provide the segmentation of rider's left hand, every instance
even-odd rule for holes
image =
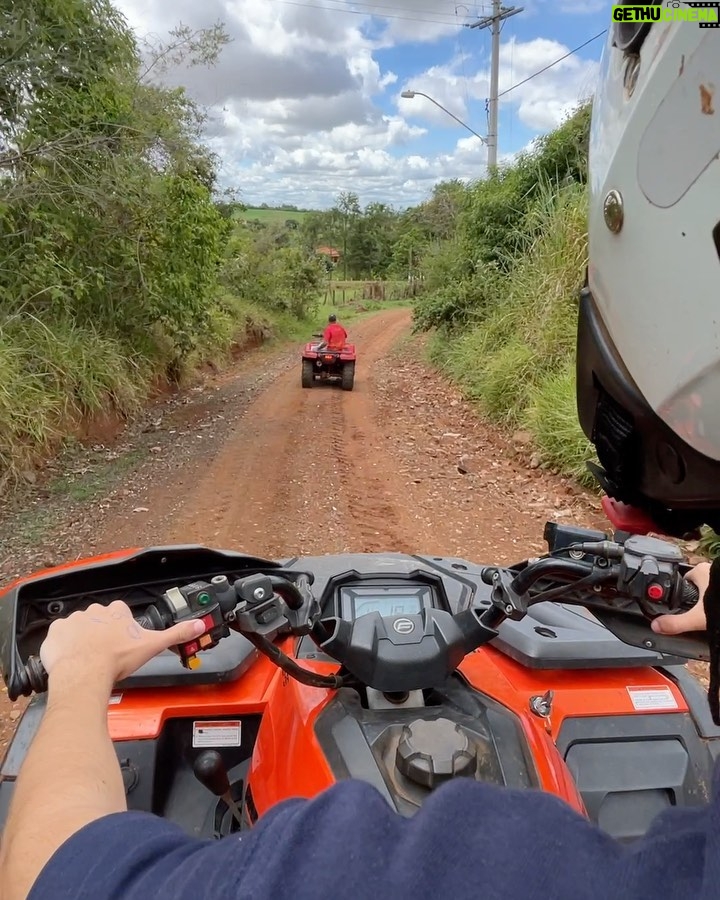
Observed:
[[[143,628],[134,621],[131,610],[123,601],[116,601],[107,606],[93,604],[85,610],[72,613],[69,617],[53,621],[40,648],[40,657],[52,684],[55,678],[93,681],[111,689],[114,683],[127,677],[165,649],[197,638],[205,628],[199,620],[186,621],[163,631],[154,631]]]

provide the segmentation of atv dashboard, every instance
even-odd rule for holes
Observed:
[[[481,577],[485,567],[462,559],[386,554],[365,554],[296,558],[277,562],[236,553],[193,546],[177,546],[132,552],[46,573],[12,586],[0,599],[0,663],[8,687],[14,685],[18,671],[38,650],[52,621],[95,603],[107,604],[121,598],[138,615],[170,587],[223,574],[232,580],[255,573],[279,574],[291,581],[305,574],[325,615],[351,620],[374,611],[386,616],[408,616],[430,607],[455,613],[472,605],[489,605],[490,588]],[[530,668],[597,668],[657,665],[683,661],[622,643],[583,610],[544,602],[532,608],[525,620],[504,622],[493,645],[512,658]],[[125,688],[214,684],[237,680],[256,661],[257,649],[245,638],[235,632],[203,655],[200,669],[184,669],[175,654],[168,651],[153,660],[120,685]],[[296,658],[330,661],[306,635],[296,645]],[[282,618],[275,633],[282,634],[288,622]]]

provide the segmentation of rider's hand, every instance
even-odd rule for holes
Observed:
[[[40,658],[49,676],[49,684],[53,683],[54,677],[92,680],[109,689],[117,682],[127,677],[162,651],[195,638],[203,633],[204,627],[200,621],[194,620],[178,624],[164,631],[145,630],[134,621],[129,607],[123,601],[115,601],[106,607],[95,603],[86,610],[76,612],[64,619],[55,620],[50,626],[47,636],[40,649]]]
[[[686,612],[674,615],[665,615],[657,617],[651,624],[652,630],[660,634],[670,635],[693,631],[704,631],[706,627],[706,618],[703,603],[703,597],[709,582],[711,564],[704,562],[694,567],[685,577],[696,585],[699,591],[699,598],[696,604]]]

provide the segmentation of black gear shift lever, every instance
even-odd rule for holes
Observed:
[[[220,754],[214,750],[206,750],[197,756],[193,765],[193,771],[196,778],[211,792],[216,796],[224,800],[239,825],[242,827],[242,818],[240,810],[231,795],[228,774]]]

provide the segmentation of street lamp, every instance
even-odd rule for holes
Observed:
[[[479,134],[444,106],[430,96],[420,91],[410,90],[403,90],[400,96],[405,99],[412,99],[416,96],[422,96],[429,100],[455,120],[467,130],[480,139],[483,143],[487,144],[487,139]]]

